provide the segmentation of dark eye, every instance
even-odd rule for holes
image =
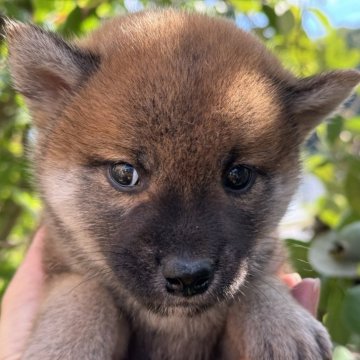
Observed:
[[[136,186],[139,182],[139,177],[138,173],[135,168],[131,165],[127,163],[120,163],[118,164],[114,164],[110,165],[109,170],[109,174],[111,181],[116,184],[114,185],[119,185],[122,187],[132,187]]]
[[[224,185],[232,190],[245,191],[249,189],[253,184],[255,180],[255,176],[256,174],[254,170],[246,166],[240,165],[236,165],[228,170],[225,174],[224,179]]]

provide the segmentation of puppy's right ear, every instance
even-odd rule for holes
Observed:
[[[36,26],[5,20],[5,32],[8,44],[10,69],[15,87],[24,97],[36,124],[40,126],[63,106],[66,101],[97,68],[99,64],[99,57],[66,42],[55,34],[44,30]]]
[[[287,101],[291,116],[295,119],[299,131],[303,138],[323,120],[336,110],[351,94],[360,82],[360,72],[356,70],[338,70],[298,80],[296,84],[289,93],[287,97]]]

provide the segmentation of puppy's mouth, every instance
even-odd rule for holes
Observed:
[[[240,293],[248,273],[247,259],[243,259],[234,266],[219,266],[205,282],[202,273],[197,274],[197,282],[193,283],[201,289],[195,289],[195,293],[189,292],[186,288],[186,283],[183,289],[181,285],[174,281],[174,287],[169,289],[167,286],[167,280],[163,273],[161,266],[153,273],[150,279],[152,286],[145,291],[138,292],[145,286],[129,286],[130,284],[122,282],[118,283],[119,294],[128,309],[147,313],[165,317],[170,316],[196,316],[204,313],[223,304],[227,304],[232,301]]]
[[[246,260],[239,267],[234,278],[227,283],[223,283],[224,274],[215,274],[208,289],[204,292],[193,295],[189,294],[175,295],[170,292],[163,292],[160,301],[153,301],[149,299],[141,304],[146,307],[151,312],[163,316],[194,316],[202,314],[217,306],[231,302],[239,294],[248,274],[248,268]]]
[[[218,295],[214,293],[214,289],[212,288],[201,294],[177,296],[170,293],[163,293],[159,299],[149,299],[145,302],[141,298],[143,307],[144,306],[153,313],[164,316],[180,315],[185,316],[193,316],[205,312],[222,301]]]

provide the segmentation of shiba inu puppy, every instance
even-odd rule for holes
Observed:
[[[273,234],[297,185],[300,145],[315,126],[338,107],[360,81],[360,74],[353,70],[332,72],[300,80],[283,68],[275,57],[251,35],[242,31],[229,21],[171,10],[143,12],[113,19],[84,39],[70,42],[37,27],[9,21],[6,26],[10,54],[9,63],[15,86],[25,98],[38,134],[33,154],[35,173],[44,205],[44,221],[48,229],[44,255],[49,284],[23,359],[170,359],[317,360],[331,358],[331,343],[324,327],[293,300],[276,275],[284,260],[282,246]]]

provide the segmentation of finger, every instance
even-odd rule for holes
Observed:
[[[320,286],[321,284],[319,279],[306,278],[302,280],[299,284],[292,288],[291,292],[298,302],[312,314],[316,317],[320,294]]]
[[[45,231],[44,228],[40,228],[37,232],[20,267],[19,267],[9,285],[3,298],[2,306],[11,306],[14,299],[21,296],[21,294],[33,294],[37,293],[38,285],[42,284],[44,279],[41,256],[42,256],[43,239],[45,235]]]
[[[35,236],[24,260],[11,281],[4,295],[1,307],[0,330],[0,358],[16,358],[17,354],[21,354],[31,330],[34,321],[39,308],[44,282],[44,277],[41,256],[42,252],[43,240],[45,233],[44,229],[40,229]]]
[[[290,274],[284,274],[280,275],[281,278],[284,283],[291,289],[302,281],[301,276],[297,273],[292,273]]]

